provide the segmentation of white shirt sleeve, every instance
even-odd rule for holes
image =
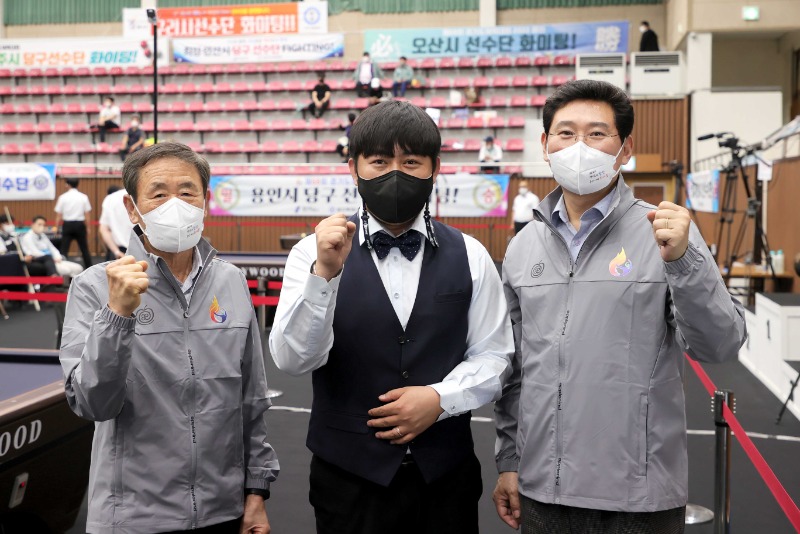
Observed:
[[[84,208],[83,212],[90,212],[92,209],[91,203],[89,198],[87,195],[83,194]]]
[[[292,250],[287,258],[280,298],[269,340],[270,352],[278,368],[294,376],[302,375],[323,366],[327,361],[328,355],[333,343],[333,323],[336,300],[341,274],[327,283],[324,278],[309,273],[311,265],[316,259],[316,235],[310,235],[299,242]]]
[[[511,368],[511,360],[514,350],[513,337],[501,280],[493,261],[482,244],[470,236],[464,234],[472,279],[472,296],[468,317],[467,349],[463,361],[458,365],[439,383],[430,385],[439,393],[444,412],[440,415],[439,420],[475,409],[500,398],[505,377]]]
[[[56,213],[61,214],[63,213],[63,200],[64,196],[63,194],[58,197],[54,210]]]

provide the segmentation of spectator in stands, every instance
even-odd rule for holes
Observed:
[[[71,245],[73,240],[77,241],[81,253],[85,268],[91,267],[92,262],[87,239],[87,224],[89,220],[89,214],[92,208],[88,196],[78,190],[79,179],[75,178],[69,178],[65,180],[68,187],[67,191],[58,197],[55,208],[56,216],[56,227],[63,221],[61,233],[62,237],[60,251],[63,256],[68,257]]]
[[[110,129],[117,129],[120,127],[121,119],[121,112],[119,106],[115,105],[113,97],[108,96],[104,99],[102,108],[99,113],[98,126],[97,124],[99,137],[101,143],[105,142],[106,138],[106,131]]]
[[[524,228],[533,218],[533,210],[538,206],[540,201],[539,197],[529,190],[527,181],[522,180],[519,184],[517,195],[515,196],[512,207],[512,214],[514,225],[515,234]]]
[[[352,127],[357,117],[356,113],[352,112],[348,114],[348,124],[341,127],[344,131],[344,135],[339,140],[335,151],[343,158],[343,163],[347,163],[349,156],[349,140]]]
[[[47,276],[75,276],[84,270],[78,263],[64,260],[60,252],[52,243],[45,233],[46,225],[46,220],[44,216],[38,215],[33,218],[31,229],[20,238],[20,245],[27,261],[27,256],[31,257],[30,263],[39,265],[43,267]]]
[[[16,251],[16,246],[14,242],[14,238],[16,235],[16,228],[13,219],[9,220],[5,214],[0,215],[0,242],[6,251]]]
[[[111,185],[102,203],[101,214],[99,221],[99,231],[106,248],[106,261],[112,261],[123,257],[127,249],[129,237],[134,225],[131,222],[124,204],[125,190],[115,185]]]
[[[380,67],[377,63],[372,63],[369,52],[364,52],[362,59],[356,68],[354,74],[354,79],[356,83],[356,90],[357,96],[361,98],[366,97],[370,98],[370,105],[375,104],[382,94],[380,90],[380,81],[383,77],[383,73]],[[378,87],[373,87],[373,80],[378,79]]]
[[[313,89],[310,94],[312,100],[308,107],[308,109],[312,116],[316,118],[321,118],[330,105],[331,93],[332,95],[330,86],[325,83],[325,74],[321,72],[318,76],[318,83]]]
[[[13,216],[10,221],[6,215],[0,215],[0,250],[4,250],[0,254],[8,253],[19,254],[17,244],[19,240],[19,235],[15,226]],[[52,260],[50,260],[51,270],[41,262],[33,262],[33,256],[24,254],[22,258],[26,263],[28,274],[32,276],[46,276],[55,272],[55,268]]]
[[[640,52],[659,52],[659,47],[657,34],[651,29],[648,21],[642,21],[640,25],[639,29],[642,34],[640,42]]]
[[[499,397],[514,344],[499,279],[492,259],[479,241],[429,217],[428,203],[440,166],[441,136],[434,122],[417,105],[391,100],[363,111],[352,128],[349,169],[365,205],[353,215],[335,214],[316,225],[316,235],[300,240],[289,255],[274,325],[270,335],[270,351],[279,368],[296,375],[313,372],[313,402],[307,443],[312,452],[309,493],[319,534],[366,534],[407,532],[417,534],[476,534],[478,530],[478,503],[481,492],[481,469],[473,450],[469,412]]]
[[[490,165],[487,163],[498,163],[502,160],[503,152],[501,147],[494,142],[494,138],[491,136],[487,136],[479,152],[479,161],[481,164],[481,170],[485,173],[497,173],[500,169],[500,165]]]
[[[397,67],[395,69],[393,75],[393,83],[392,92],[394,97],[404,97],[407,88],[414,76],[414,70],[407,62],[407,57],[402,56]]]
[[[633,154],[634,109],[625,91],[607,82],[584,80],[566,82],[548,97],[543,109],[542,152],[559,186],[538,205],[534,219],[509,244],[501,271],[515,337],[514,371],[505,384],[503,397],[495,404],[497,484],[493,496],[498,514],[510,526],[526,534],[571,532],[672,534],[684,532],[688,480],[686,413],[683,382],[684,352],[705,362],[735,361],[747,334],[742,305],[728,293],[718,267],[687,209],[664,200],[657,208],[636,199],[619,172]]]
[[[140,127],[140,117],[135,115],[131,119],[130,125],[123,138],[120,147],[119,153],[122,161],[124,162],[128,155],[133,152],[139,150],[145,146],[146,134]]]

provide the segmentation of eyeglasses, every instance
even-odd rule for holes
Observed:
[[[598,145],[610,138],[619,137],[619,134],[608,134],[603,132],[597,131],[589,133],[590,134],[580,135],[568,130],[564,130],[553,134],[548,134],[549,136],[556,137],[559,141],[564,143],[575,142],[578,138],[582,138],[586,144],[594,145]]]

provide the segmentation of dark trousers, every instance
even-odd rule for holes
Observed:
[[[521,503],[522,534],[549,534],[553,533],[568,534],[683,534],[685,529],[685,507],[653,512],[619,512],[587,509],[539,502],[520,495]]]
[[[106,136],[106,130],[111,129],[116,129],[120,126],[112,121],[108,120],[103,123],[98,124],[98,130],[99,138],[100,142],[105,142]]]
[[[392,91],[394,98],[399,96],[404,97],[406,92],[407,87],[409,82],[407,81],[397,82],[397,81],[393,83]]]
[[[89,252],[87,237],[87,229],[84,221],[64,221],[62,228],[62,235],[60,253],[66,258],[68,255],[73,240],[77,241],[79,248],[81,252],[85,270],[92,266],[91,256]]]
[[[415,462],[404,462],[389,487],[384,487],[347,472],[315,456],[312,458],[310,476],[310,502],[314,508],[318,534],[478,534],[478,501],[482,492],[480,464],[472,453],[462,464],[441,478],[426,484]]]
[[[330,105],[330,101],[325,101],[327,102],[322,103],[320,107],[317,107],[313,101],[309,104],[308,109],[312,116],[316,118],[321,118],[324,112],[328,109]]]
[[[111,250],[107,248],[106,250],[105,261],[114,261],[117,259],[115,255]],[[124,254],[127,252],[127,248],[119,245],[118,249]]]
[[[239,534],[241,522],[241,518],[218,524],[197,529],[189,531],[173,531],[164,534],[179,534],[182,532],[190,532],[194,534]]]
[[[53,276],[57,275],[57,271],[53,257],[49,255],[45,255],[40,257],[34,257],[28,265],[28,271],[31,276]]]

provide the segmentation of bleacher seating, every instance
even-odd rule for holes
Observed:
[[[334,60],[314,62],[265,64],[197,65],[180,64],[158,69],[159,139],[176,138],[206,154],[211,163],[219,165],[272,163],[325,165],[338,161],[335,148],[348,112],[366,109],[369,100],[355,96],[352,73],[358,63],[352,61]],[[119,163],[117,152],[121,131],[109,131],[106,143],[99,143],[94,125],[103,95],[113,95],[123,114],[123,130],[132,114],[140,114],[144,131],[151,132],[153,125],[153,67],[0,69],[0,153],[5,161],[30,161],[46,159],[64,164],[62,172],[80,170],[80,164]],[[538,119],[548,94],[574,76],[573,57],[540,55],[514,57],[470,57],[409,60],[421,85],[409,88],[405,98],[416,105],[442,109],[442,136],[464,148],[456,151],[446,143],[449,153],[460,152],[459,160],[476,160],[481,138],[492,134],[504,147],[507,162],[521,161],[522,134],[526,119]],[[304,112],[318,71],[323,71],[334,93],[330,108],[324,117],[316,120]],[[451,93],[472,87],[479,91],[478,100],[469,106],[466,117],[461,104],[452,105]],[[383,88],[389,93],[394,62],[384,62]]]

